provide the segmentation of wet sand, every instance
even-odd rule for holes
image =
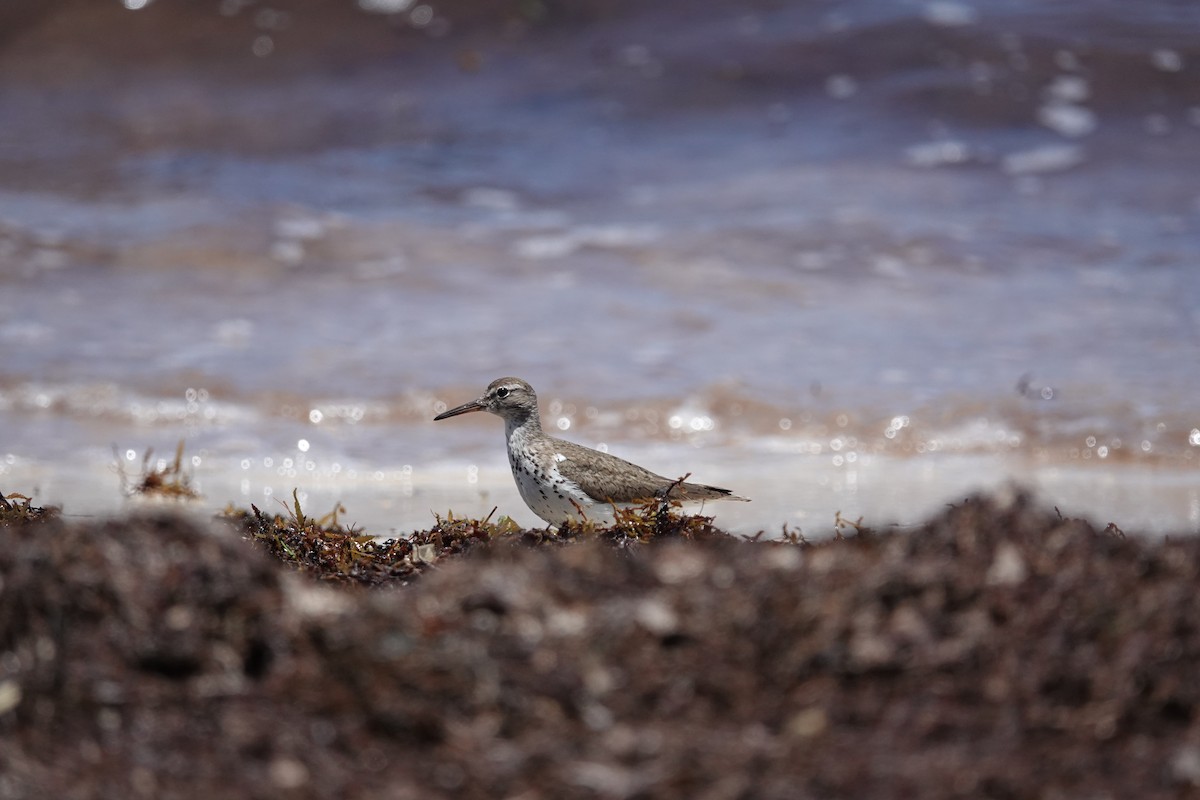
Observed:
[[[288,540],[306,567],[298,572],[249,539],[248,527],[158,515],[89,522],[38,522],[0,526],[0,797],[455,797],[633,798],[1191,796],[1200,784],[1198,572],[1200,539],[1152,540],[1063,518],[1020,497],[975,497],[902,534],[861,532],[816,544],[748,542],[708,530],[699,537],[666,536],[646,543],[616,535],[548,539],[544,533],[450,527],[426,536],[424,550],[396,545],[373,579],[335,586],[345,541]]]

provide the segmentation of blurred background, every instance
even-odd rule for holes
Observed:
[[[205,511],[252,502],[269,511],[293,491],[318,515],[343,501],[352,520],[383,536],[430,525],[433,513],[504,514],[535,525],[508,476],[501,422],[484,414],[432,424],[439,410],[475,398],[492,378],[517,374],[538,388],[546,428],[670,475],[726,486],[756,502],[706,508],[731,530],[829,532],[835,514],[905,524],[972,491],[1021,483],[1066,513],[1151,532],[1200,531],[1200,7],[1190,0],[970,1],[488,0],[7,0],[0,8],[0,491],[29,493],[72,514],[111,513],[124,505],[114,464],[135,472],[148,448],[169,460],[180,439]]]

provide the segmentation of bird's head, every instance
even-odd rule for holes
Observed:
[[[498,378],[490,384],[480,398],[448,410],[435,417],[435,421],[475,411],[486,411],[504,418],[518,420],[537,415],[537,398],[532,387],[522,379],[513,377]]]

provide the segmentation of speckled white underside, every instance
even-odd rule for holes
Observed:
[[[562,476],[556,465],[566,458],[560,454],[548,454],[544,464],[539,464],[529,447],[524,428],[510,424],[507,431],[509,463],[520,495],[530,509],[539,517],[551,525],[556,525],[566,520],[579,521],[583,519],[602,522],[612,520],[611,507],[607,504],[598,504],[581,490],[578,484]]]

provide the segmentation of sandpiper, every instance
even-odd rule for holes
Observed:
[[[435,421],[475,411],[487,411],[505,419],[508,458],[520,495],[534,514],[553,526],[569,520],[609,520],[613,505],[622,507],[664,497],[685,502],[724,499],[748,501],[724,488],[670,480],[625,460],[581,445],[550,436],[541,428],[535,391],[527,382],[513,376],[494,380],[481,397],[437,415]]]

